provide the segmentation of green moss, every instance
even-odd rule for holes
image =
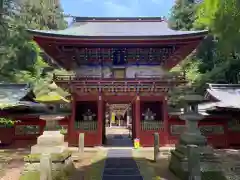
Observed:
[[[28,172],[22,175],[19,180],[40,180],[40,173],[36,171],[30,171],[32,172]]]
[[[188,179],[188,172],[187,172],[182,169],[181,162],[180,163],[178,155],[175,155],[179,152],[175,153],[175,150],[171,157],[169,168],[172,173],[176,175],[179,179],[184,180]],[[227,180],[221,171],[209,171],[207,172],[201,172],[201,180]]]
[[[73,165],[69,166],[64,170],[62,171],[54,171],[52,172],[53,180],[69,180],[71,176],[74,171],[75,170]],[[40,180],[40,173],[37,171],[30,171],[25,173],[20,177],[20,179],[18,180]]]
[[[63,101],[69,103],[70,101],[58,94],[54,92],[50,92],[49,94],[40,96],[41,97],[37,97],[35,100],[38,102],[52,102]]]
[[[52,162],[61,162],[65,160],[66,159],[71,156],[72,152],[68,151],[66,151],[62,153],[55,153],[51,154],[51,158]],[[24,159],[25,162],[40,162],[41,154],[32,154],[25,156]]]

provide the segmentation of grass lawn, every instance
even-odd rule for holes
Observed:
[[[76,173],[73,176],[72,180],[101,180],[102,174],[104,168],[104,164],[106,156],[106,151],[102,150],[98,150],[94,151],[87,151],[82,154],[83,155],[79,154],[77,159],[78,160],[74,162],[74,165],[76,169]]]
[[[144,179],[145,180],[180,180],[172,174],[168,169],[169,159],[168,160],[168,155],[163,154],[160,159],[157,163],[153,162],[154,157],[153,156],[153,151],[141,150],[133,150],[133,155],[136,162],[139,168],[140,172]]]

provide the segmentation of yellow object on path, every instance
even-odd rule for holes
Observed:
[[[137,137],[135,140],[134,138],[134,148],[136,149],[140,148],[140,141]]]
[[[111,115],[111,123],[115,123],[115,115],[117,115],[113,112]]]

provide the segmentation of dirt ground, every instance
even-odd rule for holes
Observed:
[[[20,174],[23,168],[24,164],[24,163],[23,159],[25,155],[29,154],[30,150],[28,149],[20,148],[18,149],[0,149],[0,176],[1,180],[18,180],[20,176]]]

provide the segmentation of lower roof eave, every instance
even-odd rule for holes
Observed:
[[[170,40],[175,39],[173,40],[190,39],[188,40],[195,39],[200,39],[198,40],[205,38],[205,37],[208,33],[208,31],[204,31],[195,33],[179,34],[171,35],[158,35],[150,36],[152,35],[132,36],[86,36],[72,35],[60,34],[45,32],[38,31],[32,30],[28,30],[28,32],[29,32],[35,37],[50,39],[56,39],[75,40],[104,40],[108,41],[115,40],[123,41],[128,40],[147,40],[145,41],[151,40],[155,41],[164,40]]]

